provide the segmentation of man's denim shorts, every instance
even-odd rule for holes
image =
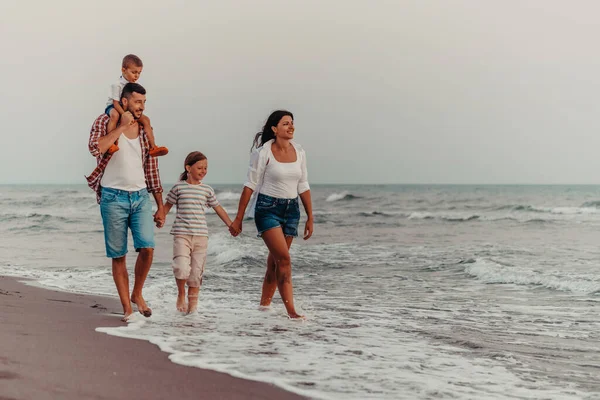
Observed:
[[[263,232],[280,226],[285,236],[298,237],[298,227],[300,216],[299,202],[297,198],[291,199],[284,199],[272,197],[261,193],[257,197],[254,220],[258,231],[258,236],[261,236]]]
[[[119,258],[127,254],[128,229],[131,229],[135,251],[145,248],[154,248],[154,225],[151,202],[147,189],[132,192],[109,188],[102,188],[100,206],[103,223],[107,258]]]

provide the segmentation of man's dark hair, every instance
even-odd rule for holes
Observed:
[[[129,100],[133,92],[134,93],[138,93],[144,95],[146,94],[146,91],[144,87],[139,84],[135,83],[127,83],[123,88],[121,95],[121,99],[126,98]]]

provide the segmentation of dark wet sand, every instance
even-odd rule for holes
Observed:
[[[132,399],[273,399],[282,400],[303,398],[268,384],[235,378],[223,373],[177,365],[168,360],[168,354],[160,351],[157,346],[145,341],[115,337],[94,331],[96,327],[120,326],[121,306],[117,299],[58,292],[27,286],[10,277],[0,277],[0,400],[31,400]]]

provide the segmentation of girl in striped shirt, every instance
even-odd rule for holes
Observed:
[[[225,210],[219,205],[213,189],[201,181],[207,175],[207,157],[200,152],[196,151],[187,155],[184,164],[185,171],[180,175],[180,182],[174,185],[168,194],[164,206],[164,214],[168,214],[172,206],[176,204],[177,210],[176,217],[170,233],[174,235],[173,252],[173,271],[176,279],[178,294],[176,306],[177,310],[189,314],[197,310],[199,292],[205,267],[208,239],[208,231],[205,214],[206,207],[212,207],[221,220],[229,227],[232,223]],[[186,306],[186,282],[188,287],[188,303]]]

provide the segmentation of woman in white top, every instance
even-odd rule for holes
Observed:
[[[280,110],[272,113],[261,131],[256,135],[253,146],[254,150],[251,157],[247,181],[244,185],[239,204],[237,216],[229,228],[233,236],[237,236],[242,230],[242,223],[246,209],[253,193],[256,192],[256,204],[254,208],[254,217],[259,236],[263,239],[268,249],[267,268],[262,289],[261,306],[269,306],[276,289],[278,288],[288,314],[290,318],[303,318],[296,311],[294,305],[290,254],[289,250],[294,237],[298,237],[298,227],[300,216],[298,195],[302,201],[307,217],[303,236],[305,240],[311,237],[313,230],[313,219],[310,189],[307,179],[306,158],[304,150],[292,140],[294,136],[294,125],[292,113]]]

